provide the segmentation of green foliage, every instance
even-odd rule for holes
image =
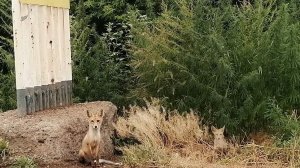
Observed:
[[[125,41],[119,41],[122,37],[119,31],[113,32],[114,38],[110,30],[105,36],[105,39],[98,34],[94,26],[90,25],[91,17],[90,15],[85,15],[87,8],[82,1],[76,8],[72,22],[71,35],[73,68],[74,94],[76,100],[80,102],[86,101],[105,100],[109,100],[119,105],[123,105],[126,101],[125,96],[129,86],[127,82],[130,82],[130,71],[126,65],[129,59],[119,57],[120,55],[127,57],[126,53],[118,53],[124,50],[121,50],[113,46],[119,45],[122,47]],[[116,39],[112,42],[111,40],[109,47],[105,43],[105,41],[112,38]],[[112,29],[109,25],[108,29]]]
[[[92,17],[92,20],[89,21],[97,24],[96,21],[99,21],[100,23],[112,21],[121,21],[127,18],[127,11],[131,9],[138,9],[141,13],[150,17],[155,17],[161,13],[162,9],[162,4],[171,4],[172,1],[170,0],[161,1],[157,0],[112,0],[114,1],[108,0],[97,1],[95,0],[87,0],[83,2],[84,7],[87,9],[86,14]],[[81,0],[73,0],[73,6],[77,5],[80,1]]]
[[[149,16],[156,17],[160,11],[160,7],[162,2],[150,0],[144,1],[118,0],[110,1],[106,0],[102,1],[88,0],[89,1],[73,0],[71,6],[71,13],[73,14],[72,29],[72,56],[74,64],[73,68],[74,82],[74,90],[75,100],[81,102],[85,101],[104,100],[109,100],[120,106],[128,104],[131,100],[127,95],[129,91],[135,86],[136,81],[132,74],[132,69],[129,64],[132,58],[128,51],[129,50],[132,37],[130,24],[128,24],[127,13],[130,9],[138,9],[140,12]]]
[[[37,168],[37,164],[34,161],[34,160],[28,157],[24,156],[20,157],[18,157],[14,162],[11,167],[12,168]]]
[[[297,1],[293,1],[288,4],[282,3],[276,5],[275,1],[265,1],[259,0],[251,5],[234,6],[229,2],[224,1],[216,5],[207,0],[198,1],[186,0],[176,0],[174,9],[165,9],[161,16],[156,19],[141,21],[138,14],[133,14],[132,20],[134,29],[133,30],[135,37],[133,55],[134,60],[132,64],[135,68],[139,86],[132,93],[138,97],[149,96],[156,96],[167,99],[169,106],[183,111],[192,108],[198,108],[200,115],[205,117],[207,122],[216,123],[221,126],[226,125],[230,132],[242,131],[250,131],[262,128],[267,128],[267,124],[273,124],[284,118],[284,110],[299,109],[300,102],[299,95],[299,67],[300,52],[299,47],[300,42],[299,35],[299,22],[292,11]],[[270,100],[275,100],[278,110],[268,106]],[[278,117],[267,117],[272,114]]]
[[[9,109],[15,108],[16,104],[16,100],[15,99],[16,95],[15,88],[14,62],[13,53],[12,24],[11,7],[11,2],[2,0],[0,2],[0,112],[5,111]]]
[[[0,73],[0,82],[1,80],[0,87],[0,112],[5,111],[10,109],[14,109],[16,106],[16,97],[15,80],[15,76],[14,72],[10,72],[10,73],[5,75]]]
[[[9,142],[4,139],[0,138],[0,160],[5,158],[8,153],[9,149]]]

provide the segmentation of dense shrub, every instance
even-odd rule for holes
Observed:
[[[165,99],[172,108],[177,108],[182,111],[192,108],[198,109],[200,114],[205,117],[207,122],[212,122],[221,125],[226,125],[230,132],[241,131],[250,131],[255,129],[278,125],[285,118],[286,112],[299,108],[300,103],[299,94],[300,80],[299,76],[300,60],[299,40],[300,26],[296,11],[299,7],[296,1],[292,1],[288,4],[282,3],[276,4],[276,1],[267,1],[257,0],[254,4],[246,3],[240,6],[232,5],[231,1],[220,1],[217,5],[209,0],[196,1],[188,0],[176,0],[174,8],[164,10],[161,16],[156,19],[141,21],[136,13],[132,18],[135,37],[133,53],[133,64],[139,85],[133,93],[136,97],[151,96],[158,96]],[[271,129],[276,130],[278,126]]]
[[[72,53],[74,64],[73,68],[74,82],[74,91],[75,99],[79,101],[110,100],[120,106],[128,104],[131,100],[127,95],[130,90],[135,86],[136,81],[132,74],[132,69],[129,64],[132,58],[129,52],[131,40],[132,40],[131,30],[131,26],[128,22],[128,15],[127,11],[131,9],[137,9],[142,13],[154,18],[161,12],[161,6],[162,2],[150,0],[144,1],[134,1],[130,0],[126,1],[121,0],[109,1],[98,1],[90,0],[86,1],[74,0],[71,9],[74,17],[72,24],[73,28],[72,39]]]
[[[127,47],[126,43],[128,42],[127,36],[130,36],[130,29],[123,30],[115,26],[111,23],[107,25],[107,32],[102,37],[96,30],[95,25],[88,25],[91,23],[92,15],[86,15],[88,8],[85,4],[86,2],[81,1],[75,9],[73,15],[71,36],[72,42],[73,79],[74,81],[74,92],[75,100],[81,102],[86,101],[105,100],[109,100],[119,105],[124,105],[126,102],[125,97],[128,91],[129,85],[131,81],[130,74],[131,71],[128,63],[130,59],[127,51]],[[121,28],[127,26],[124,24],[120,24]]]
[[[2,0],[0,2],[0,112],[5,111],[9,109],[15,108],[16,101],[15,96],[16,96],[15,89],[14,63],[13,52],[12,26],[11,6],[10,1],[6,1]]]

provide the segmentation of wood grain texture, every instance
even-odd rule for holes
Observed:
[[[70,39],[70,32],[69,9],[50,6],[41,6],[41,5],[21,3],[23,1],[17,0],[12,0],[13,21],[14,47],[15,62],[18,109],[24,112],[29,113],[49,108],[54,108],[58,106],[62,106],[71,104],[72,88],[72,77]]]

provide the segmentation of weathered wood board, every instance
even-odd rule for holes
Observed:
[[[15,63],[16,75],[17,101],[18,110],[22,116],[33,112],[55,107],[69,105],[72,101],[72,79],[71,58],[70,35],[69,6],[69,0],[53,1],[31,0],[12,0],[13,23]],[[40,2],[45,2],[44,4]]]

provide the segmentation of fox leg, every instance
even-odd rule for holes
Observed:
[[[97,161],[95,159],[92,163],[92,167],[95,168],[93,167],[97,167]]]
[[[85,163],[86,161],[85,156],[85,152],[81,149],[80,148],[79,155],[79,162],[81,163]]]
[[[96,151],[92,151],[95,153],[92,153],[92,156],[93,160],[92,161],[93,167],[97,167],[97,158],[96,160],[97,156],[96,158],[97,152]]]
[[[95,151],[95,159],[98,160],[99,158],[99,145],[97,145]]]
[[[90,159],[92,167],[96,167],[97,166],[98,158],[98,151],[96,151],[100,148],[97,146],[95,147],[89,146],[90,154]]]
[[[97,161],[99,165],[100,164],[99,161],[99,145],[97,145],[95,151],[95,158],[94,158],[96,162],[97,164]]]

